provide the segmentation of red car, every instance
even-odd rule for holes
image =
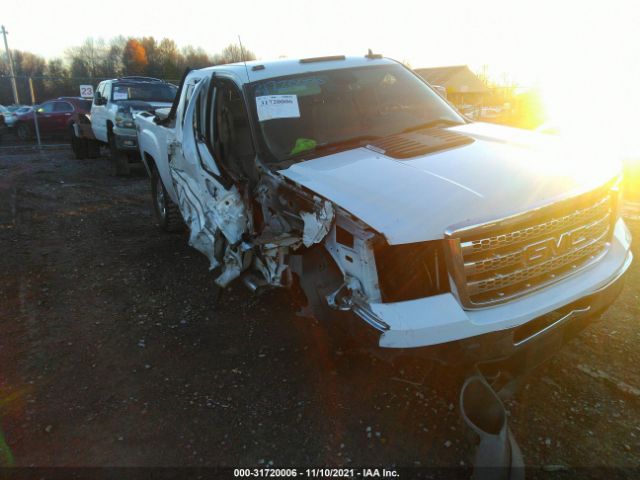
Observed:
[[[85,115],[90,114],[91,104],[91,100],[78,97],[61,97],[56,99],[47,101],[39,105],[36,110],[39,130],[41,135],[54,135],[67,133],[72,127],[74,123],[85,123]],[[22,140],[26,140],[30,139],[35,135],[34,112],[32,111],[18,116],[14,126],[15,131],[18,137]]]

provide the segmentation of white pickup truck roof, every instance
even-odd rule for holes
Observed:
[[[272,78],[305,73],[346,68],[351,68],[363,66],[393,64],[398,62],[387,58],[380,58],[376,56],[364,56],[360,57],[323,57],[304,59],[284,59],[265,61],[250,61],[237,63],[208,67],[196,71],[204,74],[214,72],[227,73],[236,78],[240,85]]]

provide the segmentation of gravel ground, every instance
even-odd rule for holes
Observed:
[[[186,234],[161,234],[154,225],[150,208],[148,180],[142,171],[132,178],[112,178],[106,160],[76,161],[67,150],[37,154],[0,154],[0,395],[0,463],[21,466],[98,466],[425,465],[469,465],[471,450],[458,414],[456,376],[446,369],[392,366],[365,355],[345,352],[315,323],[299,317],[288,292],[274,291],[255,296],[240,286],[233,286],[216,301],[206,259],[187,245]],[[531,377],[525,387],[507,404],[511,425],[528,465],[632,467],[640,463],[640,365],[638,320],[640,273],[636,260],[621,296],[597,324],[592,325]],[[640,209],[630,205],[628,225],[640,239]]]

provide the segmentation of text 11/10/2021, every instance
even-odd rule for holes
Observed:
[[[399,478],[400,476],[397,470],[384,468],[252,468],[237,468],[232,471],[235,478],[253,478],[257,477],[270,478],[293,478],[297,477],[304,478]]]

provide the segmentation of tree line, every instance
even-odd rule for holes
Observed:
[[[11,50],[20,102],[24,104],[31,104],[28,76],[32,78],[36,98],[36,102],[67,95],[72,96],[80,95],[78,87],[82,83],[91,84],[95,87],[99,80],[127,75],[142,75],[160,78],[177,83],[186,67],[196,68],[256,59],[255,53],[236,44],[230,44],[217,53],[210,55],[203,49],[190,46],[179,48],[173,39],[164,38],[158,42],[153,36],[140,38],[119,36],[106,41],[101,39],[87,38],[82,44],[67,49],[63,57],[48,60],[34,53],[17,50]],[[0,104],[8,105],[13,103],[13,98],[9,64],[4,54],[0,63]]]

